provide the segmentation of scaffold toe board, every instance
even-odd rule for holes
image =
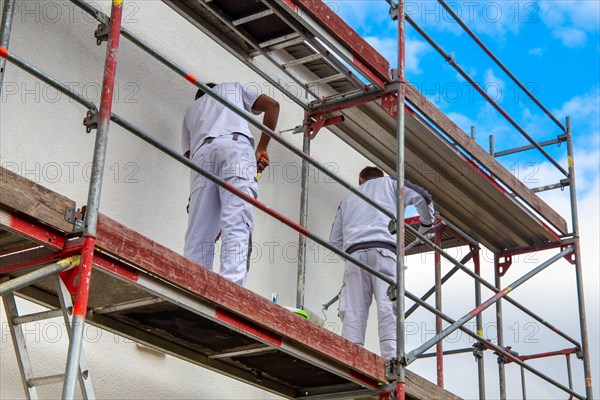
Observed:
[[[278,88],[313,115],[345,116],[344,122],[330,126],[330,130],[367,158],[390,173],[395,172],[396,127],[394,106],[397,114],[397,103],[390,87],[392,81],[388,62],[322,1],[292,0],[267,0],[242,2],[230,0],[163,0],[170,6],[273,85]],[[511,248],[559,242],[559,236],[568,233],[565,220],[468,136],[411,85],[407,84],[407,102],[411,107],[407,113],[406,164],[408,178],[428,189],[433,195],[437,207],[445,217],[493,251]],[[294,82],[309,92],[308,106],[301,91],[295,94],[283,87],[281,79]],[[258,62],[266,63],[271,69],[259,67]]]
[[[101,214],[98,225],[87,317],[89,323],[164,352],[288,398],[310,398],[314,396],[333,396],[337,393],[348,393],[348,398],[370,398],[386,380],[384,359],[252,292],[234,284],[178,254]],[[51,213],[37,211],[47,209],[62,210],[75,205],[72,201],[8,172],[0,187],[8,203],[4,203],[4,196],[0,200],[0,211],[19,223],[11,227],[6,224],[7,218],[0,220],[0,236],[11,238],[0,249],[0,274],[12,278],[21,276],[37,266],[46,265],[81,250],[81,239],[75,231],[56,229],[65,225]],[[18,290],[17,294],[40,304],[54,308],[60,307],[55,278],[49,277]],[[407,371],[407,392],[410,398],[457,398],[450,393]],[[40,207],[16,212],[10,196],[23,190],[24,185],[31,189],[30,201],[40,203]],[[73,291],[77,269],[63,272],[61,276],[69,290]],[[61,246],[40,245],[40,237],[50,233]],[[16,242],[22,243],[20,248],[14,247]]]

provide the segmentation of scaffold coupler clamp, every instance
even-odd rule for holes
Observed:
[[[583,360],[584,358],[583,352],[581,348],[578,348],[575,354],[576,354],[576,356],[579,360]]]
[[[387,295],[390,300],[390,301],[395,302],[397,299],[397,288],[398,288],[397,284],[392,284],[388,287],[387,291]]]
[[[475,358],[476,361],[483,359],[485,347],[483,343],[482,342],[478,342],[474,344],[473,345],[473,354]]]
[[[97,129],[98,123],[98,110],[94,108],[93,109],[89,109],[84,118],[83,123],[83,124],[86,128],[86,133],[90,133],[93,129]]]
[[[100,23],[94,33],[94,37],[96,38],[96,42],[99,47],[103,42],[108,40],[108,36],[109,32],[108,27],[105,23]]]
[[[497,352],[493,353],[497,355],[498,355],[498,364],[501,364],[509,362],[509,359],[503,354],[501,354]],[[520,353],[513,351],[511,346],[508,346],[504,348],[505,351],[515,357],[518,357]]]
[[[398,223],[396,218],[394,218],[389,222],[388,226],[388,230],[390,233],[390,234],[394,235],[397,233],[398,229]]]
[[[386,379],[390,382],[394,381],[396,380],[399,368],[399,363],[398,359],[394,358],[393,358],[386,360],[385,367]]]
[[[392,19],[393,20],[397,20],[398,16],[398,4],[392,0],[385,0],[389,3],[390,7],[389,10],[389,14]]]

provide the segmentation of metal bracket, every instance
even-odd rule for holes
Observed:
[[[397,284],[392,284],[394,285],[390,285],[387,290],[387,295],[390,300],[391,301],[393,302],[397,300],[397,295],[396,297],[397,289]]]
[[[255,380],[258,382],[262,382],[263,376],[263,375],[262,371],[255,368],[254,367],[251,371],[251,372],[254,376]]]
[[[305,133],[307,137],[311,140],[315,138],[320,129],[327,126],[334,125],[344,122],[345,119],[343,115],[327,118],[323,115],[309,117],[306,123]]]
[[[392,218],[388,225],[388,230],[390,233],[390,234],[394,235],[396,234],[398,230],[397,225],[397,219],[394,218],[393,220]]]
[[[70,223],[74,225],[74,230],[77,231],[83,229],[83,217],[84,215],[82,210],[78,208],[74,208],[68,207],[65,211],[65,220]]]
[[[498,258],[496,265],[497,272],[501,277],[504,276],[512,264],[512,256],[508,255],[510,256],[503,256]],[[505,260],[501,261],[500,262],[500,258],[502,258]]]
[[[398,116],[399,107],[398,102],[398,98],[396,94],[392,92],[382,95],[381,100],[381,104],[385,111],[390,115],[395,118],[399,117]]]
[[[100,23],[94,33],[94,37],[96,38],[96,42],[99,47],[103,42],[108,40],[109,31],[108,26],[102,23]]]
[[[504,355],[497,352],[493,352],[498,356],[498,363],[507,363],[509,362],[508,358]],[[519,354],[520,353],[513,351],[511,346],[508,346],[504,348],[505,351],[514,356],[518,358]]]
[[[387,1],[390,5],[389,14],[392,19],[394,21],[398,19],[398,4],[396,3],[392,0],[387,0]]]
[[[386,378],[389,382],[394,381],[399,367],[399,363],[397,359],[393,358],[385,361],[385,370]]]
[[[575,253],[574,251],[564,256],[564,259],[568,261],[571,265],[575,265],[576,263]],[[560,247],[560,250],[561,252],[568,248],[568,247],[573,245],[569,244],[568,245],[564,245]]]
[[[487,350],[482,342],[478,342],[473,345],[473,354],[475,358],[476,361],[483,359],[484,354],[484,350]]]
[[[83,125],[86,126],[86,133],[90,133],[92,129],[97,129],[98,125],[98,111],[95,109],[89,109],[83,121]]]
[[[565,133],[566,134],[561,134],[557,136],[558,146],[559,147],[560,147],[562,143],[567,141],[568,137],[569,136]]]

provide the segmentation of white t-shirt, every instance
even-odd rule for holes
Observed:
[[[186,110],[182,130],[182,147],[183,155],[190,150],[190,159],[207,137],[217,137],[237,132],[245,135],[253,141],[253,137],[250,131],[248,122],[228,108],[207,94],[205,94],[190,105]],[[216,85],[213,90],[240,108],[255,114],[261,114],[251,109],[260,94],[256,88],[246,88],[238,82],[227,82]]]
[[[342,250],[346,250],[356,244],[372,242],[383,242],[396,245],[396,237],[389,232],[388,227],[390,218],[374,207],[370,205],[353,193],[351,193],[340,203],[331,231],[329,242],[336,247]],[[359,191],[395,215],[398,198],[396,178],[388,176],[369,180],[359,186]],[[434,207],[431,197],[427,191],[405,179],[405,187],[404,200],[406,206],[414,206],[419,214],[421,224],[425,226],[431,225],[435,222]]]

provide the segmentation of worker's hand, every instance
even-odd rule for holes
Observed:
[[[267,150],[260,147],[257,147],[255,155],[256,155],[257,167],[257,172],[260,173],[269,165],[269,158]]]

